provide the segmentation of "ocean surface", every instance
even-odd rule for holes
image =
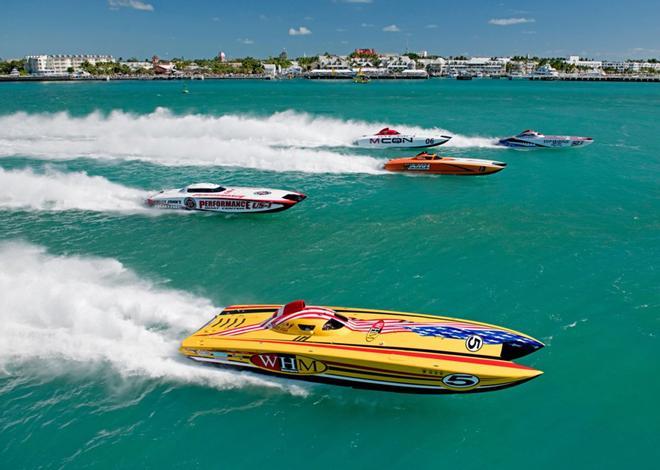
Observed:
[[[435,468],[653,468],[660,457],[659,355],[660,299],[660,88],[657,84],[540,82],[491,80],[350,83],[297,81],[200,81],[188,83],[188,95],[177,82],[0,83],[0,468]],[[492,393],[444,396],[404,395],[290,381],[202,366],[180,358],[177,343],[227,305],[238,303],[282,303],[301,298],[312,304],[369,307],[453,316],[503,325],[537,337],[548,346],[518,361],[544,371],[545,375],[518,387]],[[379,168],[388,157],[413,153],[355,149],[352,139],[387,126],[407,131],[440,130],[456,137],[439,149],[443,154],[507,161],[506,170],[484,178],[387,175]],[[234,216],[149,211],[141,203],[148,192],[200,181],[282,188],[303,191],[309,198],[287,212],[266,215]],[[495,147],[495,139],[529,128],[549,133],[592,136],[596,143],[582,149],[523,151]]]

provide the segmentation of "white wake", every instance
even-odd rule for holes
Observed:
[[[0,167],[0,209],[24,209],[45,211],[80,210],[107,212],[117,211],[126,212],[135,212],[148,211],[143,202],[147,196],[147,192],[117,184],[99,176],[90,176],[83,172],[65,173],[48,168],[44,173],[37,173],[30,169],[6,170]]]
[[[197,365],[180,356],[177,349],[181,339],[204,324],[217,309],[207,299],[196,297],[185,292],[159,287],[141,278],[114,259],[73,256],[55,256],[47,253],[43,248],[23,243],[3,242],[0,246],[0,368],[11,374],[18,364],[39,361],[43,372],[56,374],[71,364],[93,365],[100,367],[109,366],[123,377],[138,377],[211,386],[219,389],[236,388],[250,385],[284,388],[293,393],[303,393],[300,387],[279,384],[253,375],[235,373]]]
[[[359,136],[373,133],[386,126],[395,127],[403,132],[421,134],[427,133],[453,135],[449,131],[439,128],[428,129],[382,122],[348,121],[289,111],[277,113],[266,117],[235,115],[214,116],[197,114],[177,115],[164,108],[159,108],[150,114],[138,115],[116,110],[107,115],[97,112],[81,117],[75,117],[66,113],[32,114],[21,112],[0,117],[0,156],[25,156],[52,159],[68,159],[81,157],[115,159],[136,159],[166,165],[219,165],[277,171],[294,171],[318,173],[377,173],[382,166],[383,159],[348,153],[353,141]],[[494,139],[455,135],[444,147],[494,147]]]

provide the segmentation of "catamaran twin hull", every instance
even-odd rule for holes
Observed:
[[[544,347],[542,343],[521,333],[487,324],[436,316],[385,311],[345,308],[307,307],[303,302],[285,305],[243,305],[229,307],[182,343],[181,352],[195,361],[311,381],[390,391],[436,394],[492,391],[520,384],[543,373],[537,370],[511,361]]]

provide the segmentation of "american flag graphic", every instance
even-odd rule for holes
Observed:
[[[476,329],[472,325],[468,328],[457,328],[454,326],[436,325],[426,326],[415,326],[408,327],[409,330],[422,336],[441,337],[455,339],[466,339],[472,335],[479,335],[485,344],[490,344],[513,343],[535,345],[539,343],[533,339],[511,333],[503,330],[482,328]]]

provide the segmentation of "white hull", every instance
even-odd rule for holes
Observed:
[[[370,136],[364,136],[356,140],[354,144],[361,147],[375,148],[379,149],[396,148],[427,148],[442,145],[452,138],[448,136],[427,136],[405,135],[372,135]]]
[[[225,213],[265,213],[282,211],[294,206],[305,198],[301,193],[265,188],[245,188],[241,187],[223,188],[217,192],[196,192],[195,188],[187,187],[182,189],[165,190],[149,197],[146,202],[148,206],[160,209],[173,209]]]
[[[582,147],[593,143],[593,139],[586,137],[569,136],[547,135],[540,134],[530,135],[525,133],[503,139],[498,142],[502,145],[514,148],[559,148]]]

